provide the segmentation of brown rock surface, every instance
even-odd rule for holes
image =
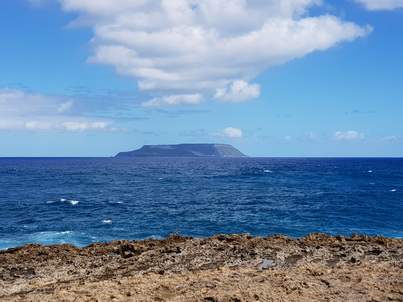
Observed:
[[[378,236],[372,237],[355,234],[349,237],[314,234],[298,239],[277,235],[264,238],[247,235],[219,235],[208,238],[196,239],[175,234],[164,240],[149,239],[142,241],[117,241],[106,243],[95,243],[81,249],[71,245],[59,245],[45,246],[37,244],[29,244],[0,252],[0,301],[403,301],[403,240]]]

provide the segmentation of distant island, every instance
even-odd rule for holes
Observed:
[[[231,145],[227,144],[207,144],[188,144],[166,145],[145,145],[140,149],[132,151],[118,153],[115,157],[248,157]]]

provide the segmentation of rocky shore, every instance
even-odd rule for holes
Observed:
[[[208,238],[195,239],[174,234],[163,240],[148,239],[141,241],[115,241],[107,243],[95,243],[83,248],[78,248],[70,244],[46,246],[35,244],[29,244],[0,252],[0,301],[403,301],[403,240],[377,236],[372,237],[354,234],[350,237],[313,234],[297,239],[277,235],[264,238],[247,235],[218,235]]]

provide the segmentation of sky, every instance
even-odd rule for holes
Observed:
[[[113,156],[119,152],[134,150],[148,144],[212,143],[231,144],[247,155],[257,157],[403,157],[403,0],[92,0],[0,0],[0,157],[18,157]]]

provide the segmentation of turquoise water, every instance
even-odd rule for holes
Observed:
[[[353,233],[375,234],[403,238],[403,159],[352,158],[180,158],[0,158],[0,250],[30,242],[46,244],[72,243],[78,246],[84,246],[96,241],[108,241],[118,239],[164,238],[171,233],[199,237],[210,236],[216,234],[248,233],[261,236],[279,233],[294,237],[300,237],[313,232],[349,235]]]

